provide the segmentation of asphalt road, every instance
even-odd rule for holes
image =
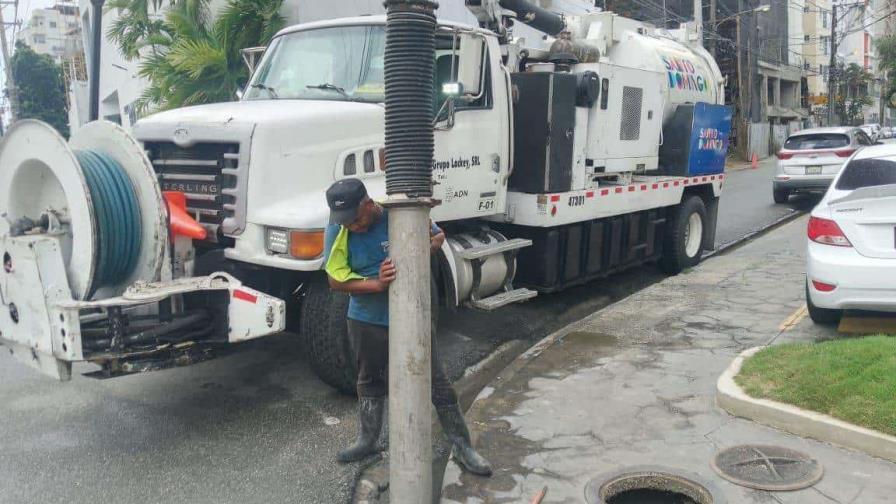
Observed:
[[[3,351],[0,355],[0,503],[184,502],[197,503],[340,503],[349,500],[359,467],[334,464],[333,454],[352,439],[356,428],[354,401],[322,385],[307,368],[302,350],[290,334],[249,343],[238,353],[189,367],[101,381],[79,375],[94,368],[89,365],[77,365],[72,382],[59,384],[24,367]],[[654,267],[644,267],[612,278],[488,314],[466,311],[442,317],[439,339],[448,372],[454,379],[508,339],[535,340],[658,280],[662,275]],[[773,205],[770,186],[772,159],[758,169],[732,172],[727,177],[720,213],[718,243],[728,243],[797,209],[809,209],[813,200],[796,197],[790,205]]]

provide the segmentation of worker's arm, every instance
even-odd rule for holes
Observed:
[[[388,288],[389,284],[395,279],[396,271],[391,259],[386,259],[380,266],[378,277],[374,278],[356,278],[345,281],[340,281],[328,275],[329,284],[332,289],[350,294],[368,294],[385,292]]]
[[[431,253],[437,253],[440,249],[442,245],[445,240],[445,234],[435,223],[431,221]]]

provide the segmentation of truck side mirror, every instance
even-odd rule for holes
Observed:
[[[459,67],[457,73],[457,80],[463,87],[464,93],[474,96],[478,96],[482,92],[484,68],[486,51],[486,42],[483,36],[477,34],[475,35],[464,35],[459,38],[459,49],[458,56]]]
[[[238,100],[242,100],[243,97],[245,92],[245,86],[241,86],[235,91],[235,95]]]

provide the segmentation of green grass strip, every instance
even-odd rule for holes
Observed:
[[[825,414],[858,425],[896,436],[896,337],[882,335],[814,343],[781,344],[764,349],[745,362],[735,381],[750,396],[778,401]]]

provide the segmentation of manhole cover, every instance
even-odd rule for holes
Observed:
[[[802,489],[812,486],[822,478],[823,468],[817,461],[803,453],[779,446],[761,445],[741,445],[726,449],[718,453],[712,462],[713,469],[722,477],[738,485],[755,489],[771,491],[788,491]]]

